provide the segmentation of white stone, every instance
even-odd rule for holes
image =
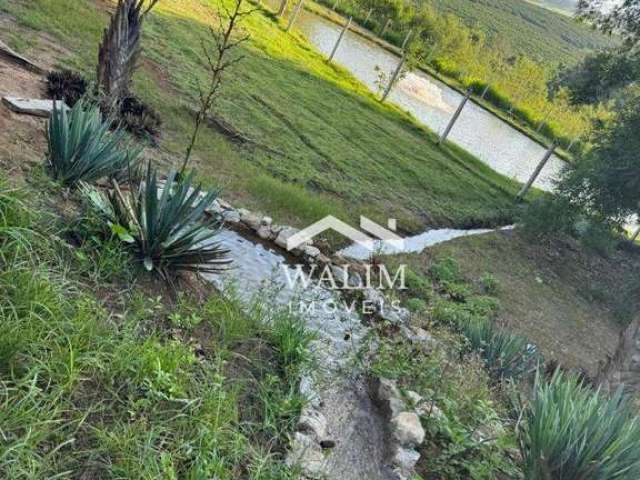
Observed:
[[[219,198],[221,199],[218,199],[220,206],[225,210],[233,210],[233,208],[231,204],[224,200],[225,199]]]
[[[222,214],[223,219],[227,222],[232,223],[239,223],[241,219],[239,212],[235,210],[225,210]]]
[[[250,228],[256,231],[261,227],[261,220],[259,216],[247,210],[239,210],[241,221]]]
[[[214,200],[211,204],[205,211],[205,212],[213,215],[217,215],[221,214],[223,210],[222,209],[218,201]]]
[[[391,463],[399,477],[405,479],[410,478],[414,468],[420,458],[420,454],[417,451],[397,446],[391,459]]]
[[[29,99],[7,96],[2,98],[3,103],[11,110],[17,113],[26,114],[47,118],[51,116],[54,108],[54,100],[38,99]],[[63,108],[69,111],[69,107],[61,100],[56,100],[56,106],[58,109]]]
[[[440,421],[445,420],[446,416],[442,410],[433,402],[424,402],[417,407],[416,412],[422,417],[430,419],[434,419]]]
[[[394,436],[402,446],[409,447],[419,446],[424,440],[425,436],[425,432],[421,424],[420,419],[416,413],[410,412],[402,412],[391,419],[391,425]]]
[[[262,239],[266,240],[270,240],[272,239],[274,235],[270,227],[268,226],[262,225],[257,231],[257,235]]]
[[[418,394],[417,392],[411,391],[406,391],[405,394],[406,397],[409,401],[413,407],[415,407],[421,404],[423,400],[423,397]]]
[[[309,245],[305,245],[302,250],[305,256],[309,257],[311,259],[315,259],[321,254],[320,250],[316,247]]]
[[[299,431],[313,435],[318,442],[327,438],[327,421],[323,414],[317,410],[312,408],[305,408],[301,413],[297,427]]]
[[[264,216],[261,220],[261,225],[266,226],[270,226],[272,223],[272,218],[268,216]]]
[[[295,432],[291,443],[291,447],[286,459],[286,464],[291,467],[299,467],[303,475],[311,479],[321,479],[323,475],[324,457],[322,450],[318,443],[314,441],[311,437],[300,432]]]
[[[287,240],[292,236],[300,231],[296,229],[291,227],[284,227],[278,234],[275,240],[276,245],[277,245],[284,249],[287,249]]]

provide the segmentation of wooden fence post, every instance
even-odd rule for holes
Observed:
[[[379,35],[381,38],[383,37],[388,27],[391,22],[391,18],[388,18],[384,25],[382,30],[381,31]]]
[[[391,91],[397,79],[401,72],[403,66],[406,60],[406,52],[405,48],[412,34],[412,30],[410,30],[404,40],[402,48],[403,48],[403,52],[400,61],[397,66],[385,90],[381,99],[381,102],[384,102]]]
[[[441,135],[438,141],[438,145],[441,145],[446,139],[450,132],[460,115],[463,109],[470,97],[472,93],[472,88],[469,88],[466,93],[465,97],[462,100],[447,126]]]
[[[288,25],[286,29],[287,33],[292,27],[295,22],[300,11],[302,7],[304,0],[299,0],[297,4],[296,5],[291,17]]]
[[[280,17],[285,13],[288,3],[289,0],[281,0],[279,9],[277,13],[276,14],[277,17]]]
[[[554,141],[549,148],[535,169],[531,176],[527,182],[518,193],[516,197],[518,201],[523,199],[535,181],[550,158],[555,150],[556,146],[556,142]]]
[[[412,35],[413,31],[411,28],[405,37],[405,38],[400,49],[403,50],[403,53]]]
[[[490,86],[490,84],[487,84],[483,90],[481,95],[480,98],[484,100],[485,97],[489,90]]]
[[[340,33],[340,34],[328,59],[328,62],[331,62],[339,47],[344,35],[349,28],[351,24],[353,16],[350,16],[348,20]]]
[[[370,8],[365,18],[363,23],[363,27],[367,27],[366,26],[373,12],[373,8]]]

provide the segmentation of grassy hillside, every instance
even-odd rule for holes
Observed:
[[[416,230],[427,224],[469,225],[507,222],[517,185],[500,176],[469,155],[450,146],[440,149],[434,143],[434,135],[395,108],[383,105],[343,69],[328,64],[300,36],[284,34],[283,27],[266,12],[256,12],[244,25],[251,38],[241,53],[246,57],[230,74],[215,113],[252,140],[253,144],[239,144],[212,127],[204,132],[196,149],[198,167],[208,182],[224,186],[226,196],[278,216],[280,220],[301,224],[330,213],[352,219],[366,213],[382,220],[386,215],[398,218],[401,229]],[[199,45],[206,36],[208,23],[213,19],[215,1],[169,0],[161,2],[145,24],[143,59],[135,80],[135,91],[159,110],[164,123],[160,149],[149,153],[166,164],[178,164],[188,139],[197,81],[206,80]],[[59,66],[74,66],[92,76],[100,32],[109,17],[104,3],[91,0],[15,1],[0,0],[0,10],[14,17],[20,28],[6,40],[36,57],[52,39],[67,49],[52,60]]]
[[[640,305],[640,253],[618,252],[608,259],[587,251],[573,241],[532,242],[516,232],[504,232],[493,234],[463,238],[438,246],[418,256],[409,256],[405,259],[419,271],[428,271],[430,265],[445,258],[454,258],[469,282],[482,286],[481,278],[488,273],[496,281],[495,294],[501,304],[497,320],[501,325],[530,339],[539,346],[547,359],[555,359],[567,367],[583,369],[592,374],[597,371],[598,363],[615,349],[619,333]]]
[[[610,39],[564,16],[521,0],[428,0],[444,12],[450,12],[462,18],[468,25],[477,27],[508,48],[512,48],[514,53],[519,53],[549,64],[566,63],[573,63],[590,50],[600,49],[611,44]]]
[[[64,478],[118,479],[239,478],[254,479],[293,478],[282,462],[282,452],[304,400],[298,393],[299,375],[308,367],[310,334],[302,327],[301,320],[284,312],[266,320],[263,309],[248,310],[232,299],[226,299],[194,278],[178,283],[178,291],[137,269],[121,243],[94,233],[76,194],[70,195],[45,177],[41,158],[25,179],[12,174],[10,187],[4,178],[0,182],[0,357],[0,478],[15,480]]]

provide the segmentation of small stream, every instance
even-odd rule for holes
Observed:
[[[468,230],[452,229],[438,229],[428,230],[418,235],[403,238],[403,247],[399,249],[396,244],[389,243],[379,240],[375,242],[373,252],[369,249],[359,244],[355,243],[339,251],[338,254],[346,258],[365,261],[369,259],[374,252],[377,255],[392,255],[404,253],[421,253],[425,248],[449,241],[457,238],[484,234],[504,230],[511,230],[514,226],[507,226],[499,229],[472,229]]]
[[[474,155],[499,173],[521,182],[526,182],[544,154],[546,149],[502,120],[473,102],[468,102],[448,138]],[[398,82],[389,96],[389,100],[412,114],[421,122],[436,132],[443,131],[462,99],[460,93],[421,71],[412,71]],[[377,65],[389,76],[399,63],[399,57],[360,35],[350,31],[345,36],[333,61],[345,67],[371,90],[377,92],[378,73],[375,69]],[[340,26],[314,13],[302,10],[295,25],[308,39],[317,48],[325,55],[329,55],[341,30]],[[534,185],[547,191],[553,189],[553,181],[565,163],[554,154]]]
[[[368,329],[361,321],[359,315],[342,307],[337,293],[321,286],[313,280],[307,288],[291,289],[287,281],[287,273],[294,274],[293,265],[289,264],[286,258],[273,248],[250,240],[231,230],[222,230],[215,240],[228,249],[233,262],[229,271],[220,275],[206,277],[224,292],[230,289],[249,307],[256,297],[267,296],[268,304],[288,308],[292,305],[304,308],[304,313],[300,314],[309,330],[316,334],[316,338],[312,343],[312,349],[317,362],[314,373],[301,381],[301,391],[310,398],[312,404],[327,420],[329,436],[337,445],[322,457],[322,478],[333,480],[390,480],[394,478],[385,463],[386,447],[386,433],[383,418],[369,396],[366,380],[355,358],[361,347]],[[340,305],[336,308],[323,309],[329,305]],[[315,302],[317,308],[308,309]]]

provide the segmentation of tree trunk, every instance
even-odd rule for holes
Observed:
[[[603,390],[612,393],[618,388],[622,386],[627,394],[636,394],[640,392],[640,315],[637,315],[631,323],[621,334],[616,352],[600,370],[597,380]]]
[[[97,85],[106,98],[106,106],[111,107],[129,94],[129,90],[137,59],[140,52],[140,42],[143,20],[145,15],[155,4],[158,0],[153,1],[147,10],[143,11],[144,0],[119,0],[115,13],[112,17],[109,26],[104,32],[98,55],[97,78]]]

